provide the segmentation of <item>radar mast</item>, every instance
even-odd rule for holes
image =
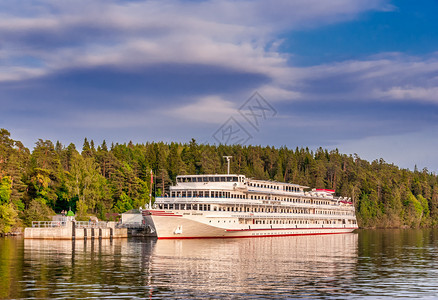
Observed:
[[[225,158],[227,162],[227,174],[230,174],[230,161],[232,157],[233,156],[223,156],[223,158]]]

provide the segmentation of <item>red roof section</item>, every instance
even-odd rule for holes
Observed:
[[[324,192],[331,193],[335,193],[335,190],[331,189],[316,189],[317,192]]]

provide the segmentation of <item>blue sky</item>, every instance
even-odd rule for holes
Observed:
[[[435,173],[438,169],[438,23],[438,1],[339,0],[255,1],[102,1],[56,1],[52,0],[24,1],[0,1],[0,128],[7,128],[12,134],[12,138],[22,141],[31,149],[38,138],[58,140],[67,145],[72,141],[81,149],[84,136],[100,144],[104,138],[107,142],[188,141],[193,137],[199,142],[218,143],[217,131],[231,124],[248,135],[247,144],[337,149],[345,153],[356,153],[369,160],[381,158],[405,168],[426,167]],[[247,99],[271,105],[269,113],[260,117],[255,127],[244,116],[248,111]]]

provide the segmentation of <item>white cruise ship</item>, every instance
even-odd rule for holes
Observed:
[[[229,238],[283,236],[348,233],[358,228],[353,204],[349,198],[334,197],[334,190],[316,189],[306,192],[309,188],[301,185],[247,178],[243,175],[225,174],[221,175],[191,175],[177,176],[175,186],[170,187],[170,194],[163,197],[157,197],[153,209],[144,210],[144,213],[155,228],[158,239],[211,238]]]

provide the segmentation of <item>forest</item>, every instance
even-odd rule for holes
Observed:
[[[316,188],[327,188],[336,190],[336,195],[351,197],[355,205],[359,226],[363,228],[375,228],[432,227],[438,225],[438,177],[427,169],[419,170],[402,169],[381,159],[369,162],[355,155],[342,154],[337,150],[299,148],[293,149],[243,145],[217,145],[199,144],[193,139],[187,143],[147,142],[143,144],[117,143],[95,145],[93,140],[85,139],[80,150],[73,143],[66,145],[48,140],[39,139],[31,151],[20,142],[12,139],[9,131],[0,128],[0,234],[5,234],[30,225],[33,220],[49,220],[52,215],[71,209],[79,220],[87,220],[92,214],[102,220],[113,220],[116,215],[134,208],[144,207],[150,200],[150,191],[153,198],[160,195],[173,184],[178,174],[195,174],[226,173],[226,163],[222,156],[233,156],[231,163],[231,173],[262,179],[296,183]],[[151,170],[154,183],[151,191]]]

